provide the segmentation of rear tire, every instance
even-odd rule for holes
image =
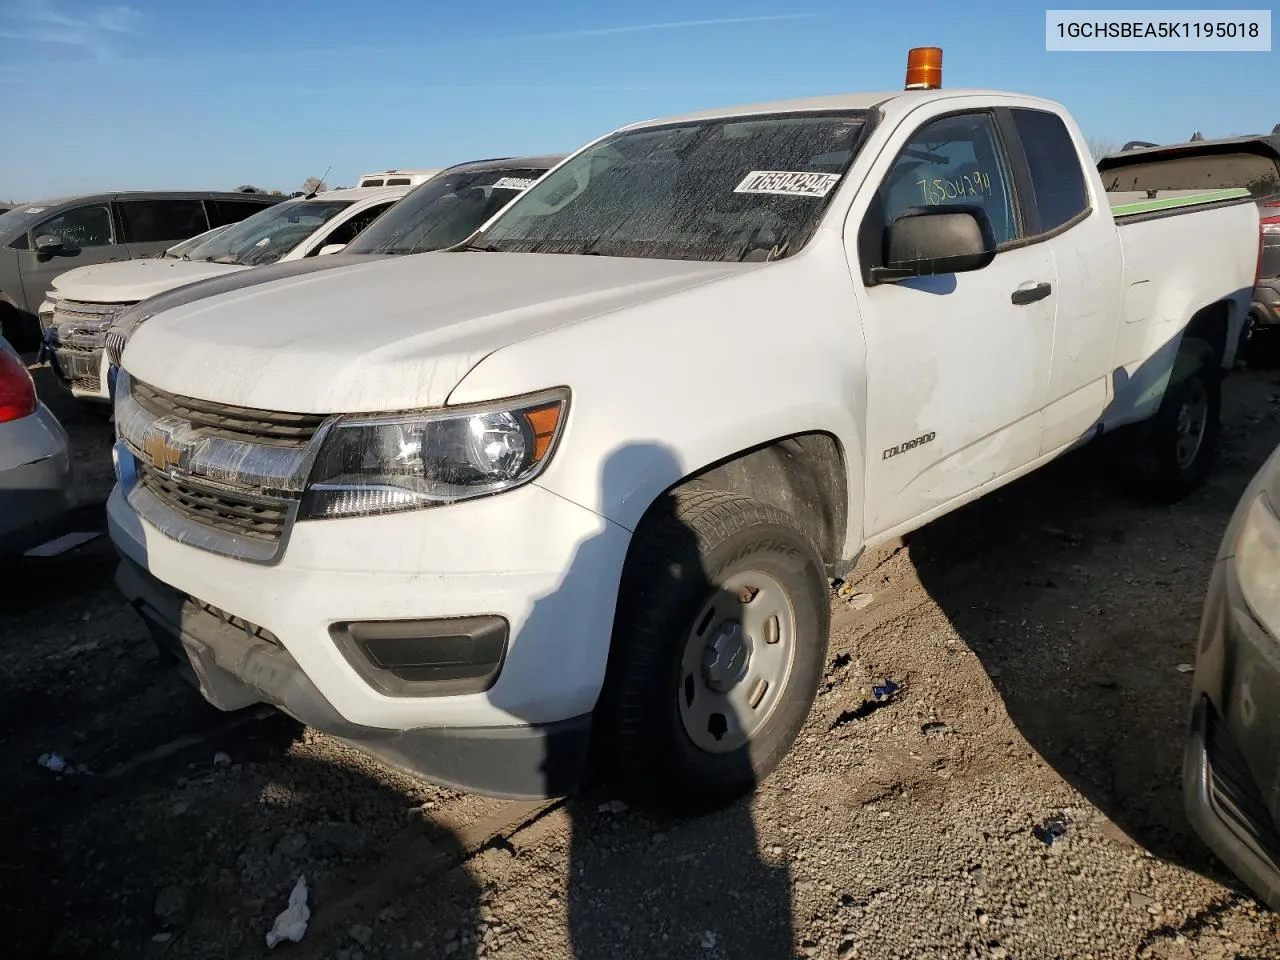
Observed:
[[[1181,345],[1170,380],[1156,414],[1141,427],[1143,433],[1134,479],[1143,495],[1162,503],[1171,503],[1183,499],[1204,483],[1216,457],[1221,401],[1221,373],[1219,355],[1209,344],[1201,340],[1187,339]]]
[[[753,791],[790,750],[809,713],[824,669],[829,629],[829,589],[820,555],[789,514],[756,500],[714,489],[667,495],[651,509],[636,532],[622,575],[608,674],[598,710],[599,754],[606,775],[629,800],[652,810],[681,816],[716,810]]]

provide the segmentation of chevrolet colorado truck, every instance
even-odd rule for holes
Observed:
[[[264,701],[405,771],[464,790],[502,797],[560,796],[601,775],[633,801],[685,812],[718,806],[751,791],[794,745],[825,669],[831,579],[846,575],[864,548],[914,530],[1105,432],[1131,427],[1133,460],[1152,495],[1176,500],[1204,480],[1215,446],[1220,387],[1255,282],[1259,210],[1246,196],[1115,214],[1075,121],[1059,103],[1014,93],[925,86],[899,92],[841,95],[714,110],[630,125],[583,146],[457,247],[412,257],[371,259],[231,290],[159,313],[135,330],[122,355],[115,402],[117,482],[108,506],[121,590],[209,701],[226,711]]]

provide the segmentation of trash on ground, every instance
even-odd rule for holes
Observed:
[[[56,753],[47,753],[40,756],[37,761],[39,765],[55,773],[67,772],[67,764],[64,758]]]
[[[886,678],[885,684],[873,687],[873,697],[878,701],[882,701],[887,700],[894,696],[900,689],[900,685],[890,679]]]
[[[227,766],[231,764],[231,757],[226,752],[216,752],[213,758],[213,764],[216,766]]]
[[[301,874],[289,897],[288,906],[276,918],[272,928],[266,935],[267,948],[273,948],[278,944],[285,941],[300,942],[306,931],[311,912],[307,905],[307,888],[305,876]]]
[[[625,802],[618,800],[612,800],[601,804],[598,808],[599,812],[612,813],[620,813],[625,812],[628,808]]]
[[[847,602],[849,607],[855,610],[861,610],[866,608],[872,603],[874,598],[872,594],[866,593],[854,593],[847,598]]]
[[[97,538],[101,535],[101,531],[68,533],[26,551],[23,556],[37,558],[48,558],[57,556]]]
[[[1050,847],[1055,843],[1066,839],[1068,827],[1068,819],[1060,814],[1046,818],[1044,823],[1033,828],[1033,833],[1038,840]]]
[[[717,942],[717,937],[714,931],[706,930],[701,937],[701,945],[704,950],[711,950],[715,949]]]
[[[935,737],[944,736],[952,732],[952,728],[949,724],[942,722],[930,722],[923,725],[921,728],[922,733],[928,737]]]
[[[1194,671],[1194,666],[1189,663],[1182,663],[1177,665],[1176,669],[1181,673],[1190,673]]]

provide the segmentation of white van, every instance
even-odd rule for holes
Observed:
[[[415,186],[428,180],[440,173],[443,168],[431,169],[411,170],[393,169],[361,175],[356,187],[363,188],[390,186]]]

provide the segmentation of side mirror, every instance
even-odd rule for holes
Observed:
[[[322,256],[337,253],[344,249],[347,244],[337,243],[327,244],[320,248],[316,256]]]
[[[984,210],[977,205],[953,205],[944,207],[919,207],[910,209],[896,218],[885,230],[883,245],[884,266],[872,268],[869,273],[870,283],[891,282],[902,279],[949,274],[983,269],[995,258],[996,248],[993,230]]]
[[[43,254],[55,254],[65,249],[65,244],[62,238],[54,235],[42,235],[35,238],[35,244],[36,252]]]

